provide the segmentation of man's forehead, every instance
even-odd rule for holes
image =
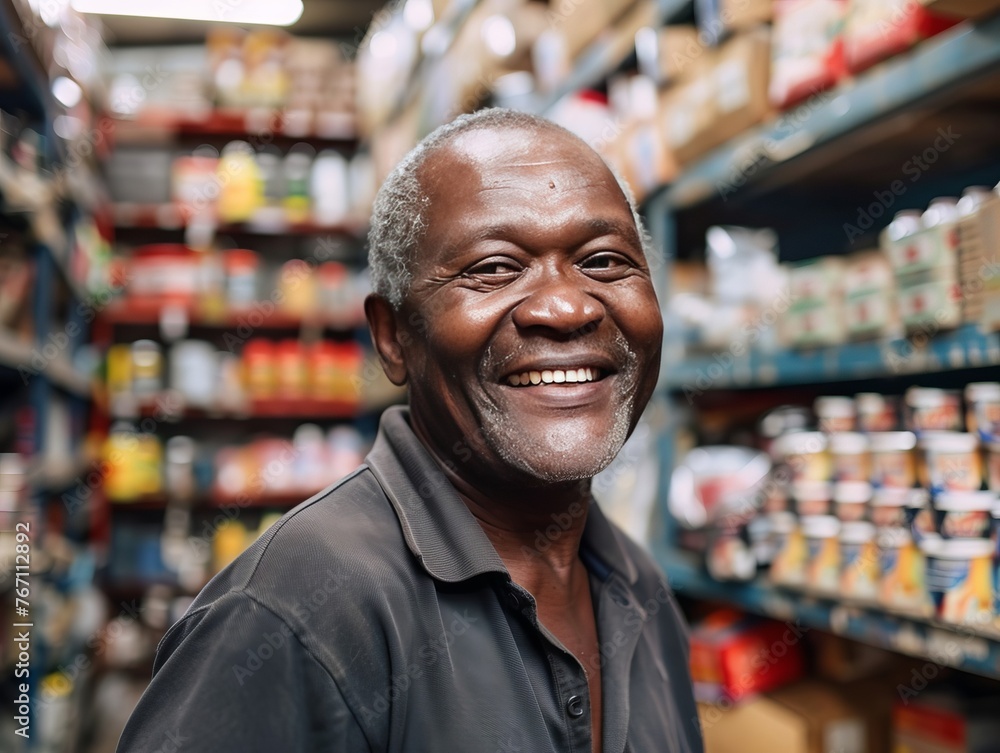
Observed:
[[[493,128],[472,129],[456,136],[431,157],[426,165],[429,177],[440,179],[439,187],[457,188],[454,182],[457,178],[471,179],[476,175],[481,188],[503,187],[510,181],[522,181],[533,176],[544,179],[558,171],[562,189],[599,185],[614,189],[617,183],[602,159],[587,145],[572,135],[555,129],[541,128]]]

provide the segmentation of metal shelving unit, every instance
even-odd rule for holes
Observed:
[[[537,96],[526,109],[533,113],[544,115],[553,109],[557,103],[566,96],[599,83],[623,64],[613,39],[601,38],[591,44],[581,55],[570,76],[551,92]],[[692,8],[692,0],[656,0],[656,25],[664,25]]]
[[[814,189],[803,201],[821,200],[828,175],[851,168],[856,202],[869,198],[884,176],[876,171],[868,175],[865,163],[844,166],[856,145],[882,150],[888,163],[899,156],[896,168],[909,156],[907,142],[894,140],[910,124],[935,112],[935,107],[955,107],[967,91],[978,97],[1000,73],[1000,16],[976,23],[967,22],[861,74],[771,122],[755,128],[711,152],[646,200],[644,212],[654,243],[667,262],[685,254],[679,240],[686,229],[689,249],[695,232],[710,224],[751,223],[758,208],[777,202],[759,223],[799,221],[793,207],[781,205],[804,186]],[[666,343],[657,398],[675,418],[662,428],[657,439],[661,463],[660,498],[666,499],[686,402],[715,391],[714,401],[740,398],[729,391],[780,389],[796,385],[827,386],[836,393],[838,383],[861,380],[887,380],[905,389],[919,375],[933,379],[955,370],[968,370],[978,378],[995,378],[1000,361],[1000,333],[985,333],[970,324],[949,332],[927,332],[918,337],[854,343],[808,350],[721,349],[715,353],[691,355],[678,343]],[[651,539],[652,550],[678,594],[731,604],[751,612],[785,620],[988,677],[1000,680],[1000,630],[994,625],[965,628],[777,588],[762,577],[749,583],[722,583],[712,579],[699,557],[676,547],[677,529],[664,506]],[[917,204],[935,180],[932,174],[908,199]],[[661,292],[669,286],[669,264],[663,264],[656,283]],[[962,170],[979,167],[966,152]],[[991,159],[1000,155],[1000,145],[990,141]],[[893,212],[885,212],[880,225],[888,224]]]

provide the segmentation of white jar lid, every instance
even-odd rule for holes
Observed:
[[[828,442],[827,435],[821,432],[791,432],[780,436],[775,443],[776,452],[784,456],[816,454],[826,450]]]
[[[929,490],[922,488],[907,489],[907,507],[920,509],[928,507],[930,500]]]
[[[850,522],[842,523],[840,534],[840,540],[846,543],[855,544],[866,543],[874,539],[876,535],[876,528],[872,523],[865,521],[854,521]]]
[[[827,482],[805,481],[793,483],[791,490],[791,495],[797,502],[829,502],[833,497],[833,485]]]
[[[814,402],[814,411],[816,415],[821,417],[842,418],[853,418],[856,413],[856,409],[854,401],[852,397],[830,396],[822,396],[816,398]]]
[[[801,525],[803,533],[806,537],[813,538],[828,538],[837,537],[840,531],[841,523],[839,519],[833,516],[825,515],[814,515],[801,517]]]
[[[985,557],[992,557],[996,545],[990,539],[959,539],[927,538],[920,542],[921,549],[927,556],[943,559],[964,560]]]
[[[965,399],[973,403],[981,401],[1000,402],[1000,383],[996,382],[979,382],[968,384],[965,389]]]
[[[910,387],[905,394],[905,402],[910,406],[914,408],[935,408],[957,403],[957,396],[953,393],[945,390],[934,388]]]
[[[878,547],[885,548],[897,548],[909,545],[912,541],[912,535],[909,528],[900,526],[878,528],[876,534],[876,542]]]
[[[866,482],[840,482],[834,485],[833,492],[833,498],[836,503],[867,503],[872,497],[872,485]]]
[[[907,488],[885,487],[875,490],[872,500],[872,505],[882,507],[903,507],[907,505],[912,490]]]
[[[868,437],[864,434],[856,432],[839,432],[830,435],[830,449],[833,454],[862,454],[868,452],[870,444]]]
[[[935,509],[945,511],[992,511],[998,504],[998,494],[990,491],[951,491],[940,493],[933,498],[933,505]]]
[[[786,511],[779,511],[770,514],[771,527],[774,532],[781,534],[787,534],[793,532],[798,527],[798,519],[793,513]]]
[[[893,432],[875,432],[869,435],[870,445],[873,452],[884,452],[907,451],[914,449],[916,446],[916,435],[908,431],[895,431]]]
[[[953,453],[964,453],[975,452],[980,444],[977,435],[962,432],[940,431],[929,431],[922,434],[920,441],[920,448],[930,452]]]

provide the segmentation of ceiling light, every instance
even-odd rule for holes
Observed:
[[[82,97],[82,89],[76,82],[69,78],[64,76],[59,76],[52,81],[52,92],[55,98],[64,106],[68,109],[75,107],[80,101]]]
[[[427,30],[434,23],[434,11],[431,0],[407,0],[403,10],[403,16],[406,23],[412,30],[419,33]]]
[[[509,19],[500,15],[495,15],[485,19],[481,30],[483,39],[489,48],[497,57],[504,58],[512,54],[516,48],[516,33],[513,25]]]
[[[144,0],[140,2],[133,0],[72,0],[72,7],[79,12],[112,15],[119,15],[217,22],[287,26],[297,22],[303,11],[303,0]]]

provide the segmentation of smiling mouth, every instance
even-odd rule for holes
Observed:
[[[587,368],[530,370],[508,376],[507,381],[510,386],[520,387],[555,384],[576,384],[600,381],[604,375],[599,368]]]

